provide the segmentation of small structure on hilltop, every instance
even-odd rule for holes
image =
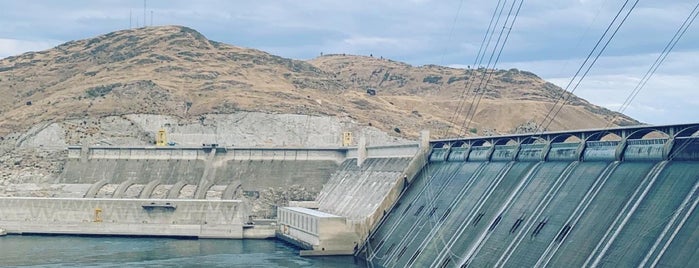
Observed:
[[[367,87],[366,89],[366,93],[371,96],[377,95],[376,94],[376,90],[375,88]]]

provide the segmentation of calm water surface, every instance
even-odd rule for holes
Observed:
[[[298,250],[292,246],[276,240],[222,240],[204,239],[198,240],[154,238],[100,237],[55,236],[9,236],[0,237],[0,266],[59,267],[233,267],[364,267],[352,257],[298,257]]]

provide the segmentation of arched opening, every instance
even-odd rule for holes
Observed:
[[[432,146],[433,149],[446,148],[448,148],[449,147],[447,143],[443,142],[438,142],[433,145]]]
[[[100,188],[97,193],[95,197],[98,198],[111,198],[114,193],[116,190],[118,188],[119,184],[106,184]]]
[[[555,136],[555,137],[551,139],[551,143],[578,143],[582,142],[582,139],[580,137],[570,134],[560,134],[562,135]]]
[[[205,196],[205,199],[210,200],[218,200],[222,199],[223,194],[227,187],[227,185],[214,185],[208,189]]]
[[[130,186],[124,191],[123,198],[138,198],[145,187],[145,185],[143,184],[133,184]]]
[[[453,143],[449,146],[452,148],[468,147],[468,144],[464,141],[457,141]]]
[[[639,139],[665,139],[670,137],[667,133],[654,129],[650,128],[652,129],[641,129],[634,132],[628,135],[627,138],[628,139],[634,140]]]
[[[602,132],[598,132],[591,135],[585,140],[587,141],[621,141],[622,139],[619,135],[606,131]]]
[[[481,139],[477,140],[475,140],[470,142],[470,146],[474,147],[485,146],[490,146],[492,145],[489,141]]]
[[[530,137],[528,137],[521,141],[520,144],[546,144],[547,142],[546,140],[540,137],[536,137],[532,136]]]
[[[168,185],[160,184],[154,188],[150,196],[150,198],[158,199],[162,199],[166,198],[167,194],[172,187],[174,185]]]
[[[180,199],[193,199],[196,192],[197,186],[196,184],[187,184],[181,188],[178,197]]]
[[[516,145],[520,144],[515,140],[510,138],[502,138],[504,139],[500,139],[496,140],[494,144],[497,145]]]
[[[691,126],[693,127],[689,127],[682,130],[675,135],[675,138],[688,137],[699,137],[699,126]]]

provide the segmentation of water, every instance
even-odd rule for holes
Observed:
[[[299,257],[297,249],[290,245],[276,240],[234,240],[147,238],[113,237],[46,236],[24,236],[8,235],[0,238],[0,266],[57,267],[212,267],[361,267],[360,263],[350,256],[332,257]]]

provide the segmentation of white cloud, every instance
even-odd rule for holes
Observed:
[[[38,51],[48,49],[57,45],[61,43],[60,41],[52,40],[37,41],[23,40],[0,38],[0,58],[3,58],[31,51]]]
[[[689,75],[656,74],[646,85],[633,100],[629,106],[625,109],[624,113],[643,122],[654,124],[661,124],[699,122],[699,111],[696,100],[699,99],[699,93],[695,85],[699,84],[699,77]],[[575,94],[595,104],[617,111],[638,83],[640,76],[633,76],[621,74],[613,75],[599,75],[586,77],[580,87],[576,90]],[[553,83],[563,87],[571,78],[560,78],[556,79],[548,79]]]

